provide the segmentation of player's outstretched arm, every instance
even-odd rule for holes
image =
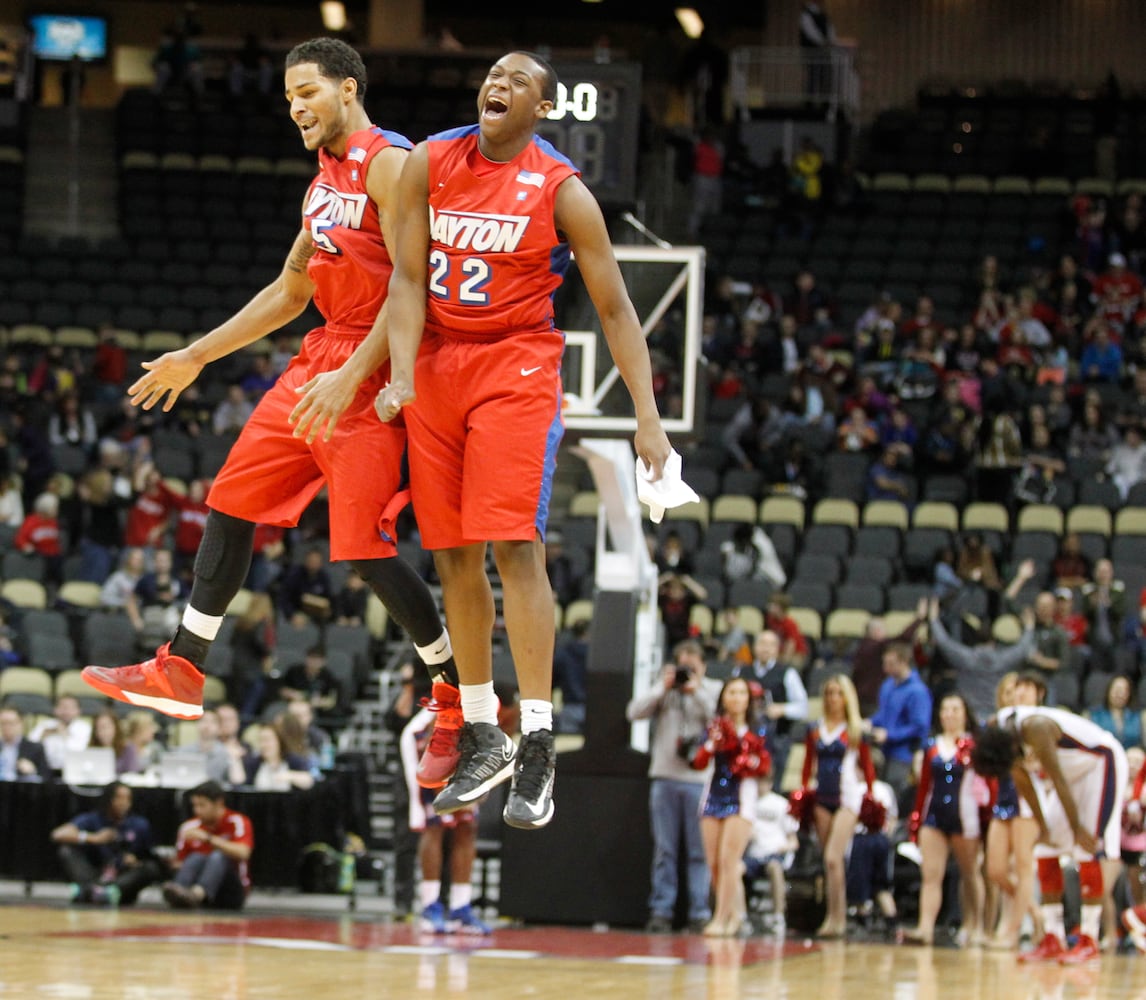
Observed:
[[[653,391],[651,366],[647,344],[615,258],[605,222],[596,199],[578,177],[571,176],[561,184],[556,197],[555,220],[557,227],[568,238],[586,287],[598,313],[611,354],[633,401],[638,425],[634,441],[636,452],[653,473],[653,480],[659,479],[671,447],[661,424]]]
[[[275,280],[261,290],[235,315],[194,343],[183,349],[167,353],[142,365],[146,372],[127,390],[131,403],[149,410],[162,401],[165,413],[171,409],[180,395],[195,379],[205,365],[258,340],[289,322],[304,310],[313,292],[313,285],[307,274],[306,264],[315,251],[308,231],[302,230],[297,236],[283,269]]]
[[[362,382],[374,374],[389,356],[388,309],[385,300],[370,331],[341,367],[335,371],[320,373],[296,390],[301,397],[288,419],[294,427],[294,437],[305,437],[309,444],[322,432],[326,442],[332,438],[339,418],[352,403]],[[367,192],[377,206],[384,241],[392,256],[397,245],[395,218],[399,177],[408,156],[407,150],[392,145],[382,150],[371,160],[366,179]]]
[[[375,402],[376,411],[383,421],[389,421],[404,407],[415,400],[414,365],[423,334],[426,306],[428,258],[430,239],[428,201],[429,158],[426,143],[419,143],[407,158],[399,182],[395,206],[396,220],[396,251],[387,304],[391,363],[391,382],[379,394]]]

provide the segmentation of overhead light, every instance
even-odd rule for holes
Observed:
[[[344,3],[339,0],[324,0],[320,4],[321,12],[324,28],[329,31],[340,31],[346,28],[347,21],[346,12]]]
[[[695,39],[700,38],[704,30],[704,22],[695,8],[680,7],[675,9],[675,15],[682,29],[689,38]]]

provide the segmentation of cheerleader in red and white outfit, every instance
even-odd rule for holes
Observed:
[[[752,697],[749,684],[745,679],[734,678],[725,682],[718,701],[717,714],[710,724],[706,739],[694,755],[693,766],[702,770],[712,759],[714,766],[703,799],[700,823],[702,837],[716,903],[713,916],[704,933],[709,936],[736,936],[746,917],[742,858],[754,832],[755,806],[759,791],[757,779],[770,774],[771,760],[764,741],[764,719],[758,708],[761,700]]]
[[[922,859],[922,883],[919,900],[919,920],[916,928],[903,934],[906,943],[931,944],[942,899],[942,889],[949,853],[954,853],[960,873],[963,922],[960,937],[970,943],[981,943],[983,885],[978,863],[980,828],[980,807],[990,799],[986,783],[976,777],[971,765],[973,719],[965,700],[960,694],[949,694],[942,699],[939,710],[940,731],[928,744],[923,753],[915,806],[909,825],[910,836],[918,843]]]
[[[833,675],[826,680],[822,688],[823,718],[809,728],[805,736],[805,757],[800,791],[793,793],[795,813],[805,811],[805,803],[812,800],[811,777],[816,776],[813,818],[824,861],[827,893],[827,915],[816,935],[821,938],[841,938],[846,933],[846,887],[845,856],[865,801],[865,792],[869,795],[876,779],[868,745],[863,741],[861,713],[854,684],[846,675]],[[874,826],[882,826],[882,817]]]

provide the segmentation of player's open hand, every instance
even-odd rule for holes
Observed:
[[[374,404],[376,413],[383,422],[389,422],[396,416],[402,408],[413,403],[416,397],[412,384],[405,377],[397,376],[378,393]]]
[[[127,389],[131,404],[149,410],[162,400],[164,413],[170,411],[181,393],[197,378],[203,367],[202,363],[195,361],[187,351],[183,349],[166,353],[154,360],[141,363],[146,373]]]
[[[671,452],[671,446],[659,420],[639,423],[634,438],[634,449],[643,462],[646,469],[653,471],[649,481],[656,482],[662,478],[665,463]]]
[[[339,370],[320,373],[294,391],[302,397],[288,416],[289,423],[294,427],[293,435],[297,438],[305,436],[307,444],[311,444],[324,429],[323,439],[329,443],[333,435],[339,419],[353,401],[359,386]]]

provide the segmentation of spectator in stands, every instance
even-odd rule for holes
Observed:
[[[764,471],[773,467],[774,453],[782,442],[784,433],[784,423],[782,415],[765,397],[754,396],[740,408],[724,428],[721,438],[722,444],[737,466],[744,469],[756,469]]]
[[[288,702],[287,712],[298,723],[298,729],[303,735],[303,749],[311,772],[317,776],[321,768],[332,766],[334,759],[334,743],[329,733],[316,723],[313,707],[308,701],[298,699]]]
[[[137,632],[140,648],[150,648],[176,628],[186,597],[186,586],[174,572],[174,561],[171,552],[165,549],[158,549],[154,554],[154,567],[152,571],[144,574],[127,598],[125,610]]]
[[[193,96],[201,96],[204,89],[204,79],[201,52],[198,45],[193,39],[174,29],[168,27],[163,33],[156,53],[151,63],[155,76],[153,89],[156,94],[187,89]]]
[[[793,317],[799,330],[806,330],[815,327],[823,328],[828,320],[830,304],[828,298],[818,286],[816,276],[809,269],[801,269],[796,275],[793,281],[793,290],[784,300],[784,314]]]
[[[246,588],[257,593],[265,593],[277,586],[277,582],[284,572],[283,561],[286,551],[283,527],[257,524],[254,530],[252,546],[252,558],[247,578],[244,584]]]
[[[708,597],[707,589],[688,574],[669,571],[660,574],[658,581],[658,604],[665,630],[665,643],[674,646],[691,636],[691,609],[697,604],[703,603]]]
[[[124,721],[124,747],[120,759],[122,763],[122,773],[146,773],[156,768],[164,748],[158,737],[159,728],[155,717],[151,712],[139,710],[130,712]]]
[[[562,691],[562,708],[555,722],[555,733],[580,733],[584,731],[587,702],[587,685],[590,621],[582,618],[571,623],[566,637],[557,644],[554,655],[554,687]]]
[[[786,575],[771,540],[761,527],[743,523],[734,526],[732,537],[721,543],[722,577],[727,584],[741,580],[754,579],[771,581],[775,586],[781,587],[786,584]]]
[[[136,497],[128,513],[124,544],[149,550],[161,546],[168,524],[169,515],[178,508],[178,496],[163,481],[158,469],[148,460],[140,464],[135,477]]]
[[[233,97],[239,97],[248,92],[252,91],[263,97],[269,96],[274,82],[275,66],[269,54],[261,43],[257,35],[252,32],[246,34],[241,48],[231,55],[227,78],[229,91]]]
[[[129,599],[133,597],[135,589],[145,573],[145,560],[143,550],[138,548],[128,548],[123,551],[120,561],[120,567],[105,580],[101,588],[100,599],[100,606],[109,610],[125,610]]]
[[[1066,464],[1060,456],[1060,452],[1052,446],[1048,425],[1044,422],[1032,426],[1030,436],[1030,446],[1023,451],[1020,468],[1014,486],[1015,500],[1031,503],[1050,503],[1057,490],[1054,479],[1066,472]]]
[[[367,608],[371,594],[365,580],[352,568],[347,574],[344,584],[332,600],[332,618],[335,624],[353,626],[363,626],[366,620]]]
[[[876,710],[864,726],[873,744],[881,750],[884,760],[882,777],[895,791],[900,802],[904,802],[911,779],[914,753],[921,748],[930,731],[932,711],[932,695],[914,667],[911,649],[907,644],[895,641],[886,644],[882,654],[882,664],[885,678],[880,686]],[[900,808],[901,815],[907,811]]]
[[[176,843],[176,875],[162,887],[165,900],[175,908],[194,909],[204,906],[237,910],[242,908],[251,887],[247,864],[254,846],[254,834],[249,817],[226,807],[222,786],[209,780],[191,790],[188,796],[194,816],[179,827]]]
[[[284,675],[279,692],[280,699],[287,701],[303,700],[308,702],[318,714],[329,713],[338,706],[340,694],[340,684],[326,664],[326,656],[321,646],[316,646],[308,650],[303,663],[292,666]]]
[[[802,633],[796,621],[789,613],[791,606],[791,599],[788,594],[778,591],[769,596],[765,612],[765,623],[766,629],[776,633],[780,640],[779,660],[798,671],[802,670],[807,663],[810,652],[809,643]]]
[[[914,463],[914,452],[918,439],[918,432],[908,412],[904,409],[897,406],[890,411],[882,423],[880,431],[880,442],[883,447],[896,449],[898,457],[897,467],[907,470],[911,469]]]
[[[665,534],[654,556],[654,560],[660,573],[690,574],[694,572],[694,562],[691,554],[686,550],[683,540],[677,531],[669,530]]]
[[[90,410],[81,407],[79,396],[74,392],[69,392],[59,398],[56,409],[49,421],[49,440],[53,446],[70,445],[83,448],[87,453],[94,449],[97,439],[97,429],[95,420]]]
[[[1081,590],[1081,611],[1087,619],[1091,653],[1090,670],[1110,673],[1114,673],[1114,652],[1121,636],[1123,620],[1126,614],[1126,595],[1124,582],[1114,578],[1113,563],[1108,559],[1100,559],[1095,564],[1093,581],[1084,584]]]
[[[692,170],[692,203],[688,223],[689,239],[696,240],[706,216],[719,214],[722,208],[724,162],[724,148],[714,127],[708,126],[703,129],[693,149]]]
[[[226,396],[217,404],[212,417],[212,427],[215,435],[237,435],[246,424],[254,410],[254,405],[247,397],[241,385],[234,383],[228,386]]]
[[[240,382],[241,387],[249,399],[256,401],[272,387],[277,379],[272,367],[269,353],[259,353],[254,356],[250,369],[243,377]]]
[[[1002,590],[1002,584],[991,548],[984,543],[982,535],[977,532],[969,532],[964,537],[957,557],[956,572],[960,579],[967,585],[982,587],[987,593],[989,612],[991,617],[997,616],[999,596]]]
[[[859,699],[861,714],[866,718],[871,717],[878,707],[880,690],[885,678],[883,659],[884,653],[891,644],[901,645],[910,650],[915,640],[916,633],[927,617],[928,603],[926,598],[921,598],[917,605],[915,616],[899,634],[888,637],[885,619],[881,616],[872,616],[868,622],[863,636],[853,652],[851,676]]]
[[[219,741],[227,752],[232,761],[236,759],[241,760],[251,751],[251,747],[240,738],[240,728],[242,724],[239,713],[235,706],[229,703],[222,703],[215,708],[219,722]]]
[[[97,332],[98,342],[92,361],[92,374],[95,381],[96,397],[103,402],[115,401],[120,398],[127,375],[127,351],[117,342],[117,330],[110,324],[102,324]]]
[[[783,456],[773,474],[772,491],[791,495],[801,499],[807,499],[815,489],[819,475],[815,459],[803,442],[798,438],[793,437],[784,448]]]
[[[0,781],[49,781],[52,777],[52,770],[47,759],[44,746],[24,735],[24,716],[14,705],[0,706]]]
[[[867,472],[866,497],[867,501],[886,500],[910,504],[912,499],[912,492],[909,478],[899,467],[902,449],[892,446],[888,446],[883,449],[881,456],[872,463]]]
[[[1138,424],[1130,423],[1125,426],[1123,440],[1111,449],[1110,457],[1105,470],[1119,491],[1124,502],[1127,498],[1131,487],[1136,483],[1146,479],[1146,442],[1144,442],[1142,428]]]
[[[1056,599],[1053,593],[1044,590],[1036,596],[1034,604],[1034,643],[1025,665],[1026,670],[1040,677],[1046,689],[1046,705],[1057,705],[1057,690],[1056,679],[1059,675],[1072,672],[1073,664],[1069,637],[1056,620]],[[1016,611],[1013,600],[1025,583],[1032,579],[1036,572],[1034,561],[1029,559],[1020,563],[1014,580],[1008,590],[1008,610]]]
[[[102,584],[106,582],[114,567],[116,556],[122,544],[123,530],[121,519],[122,499],[115,494],[115,480],[111,472],[103,467],[89,470],[80,480],[76,487],[79,506],[77,531],[81,563],[79,574],[81,580]]]
[[[42,745],[49,765],[54,771],[62,770],[67,752],[88,748],[91,740],[91,722],[81,715],[81,708],[77,699],[70,695],[60,695],[55,702],[52,717],[40,721],[28,735],[29,739]]]
[[[1082,551],[1078,532],[1070,532],[1062,537],[1057,554],[1051,565],[1051,574],[1057,588],[1075,588],[1080,587],[1091,578],[1091,565],[1089,559]]]
[[[232,763],[230,775],[232,783],[246,785],[262,791],[288,791],[293,788],[306,789],[313,787],[315,779],[305,756],[285,751],[281,732],[273,725],[261,725],[259,729],[255,752],[247,756],[238,767]]]
[[[186,748],[203,754],[206,772],[208,780],[223,783],[227,782],[232,757],[228,749],[220,740],[220,723],[218,711],[207,708],[196,724],[198,740]]]
[[[709,899],[710,878],[701,838],[699,820],[702,793],[708,773],[691,769],[687,760],[715,711],[719,685],[705,678],[707,667],[700,644],[691,639],[675,647],[672,659],[650,691],[631,700],[625,710],[629,721],[652,720],[649,778],[653,853],[648,930],[657,933],[670,933],[678,894],[678,860],[683,851],[686,862],[689,928],[696,931],[702,930],[710,918]]]
[[[993,637],[973,647],[952,639],[940,618],[937,602],[931,603],[929,615],[932,638],[938,651],[955,670],[957,688],[964,697],[975,717],[986,718],[994,711],[996,686],[1001,677],[1008,672],[1018,670],[1029,658],[1034,649],[1035,637],[1034,628],[1036,620],[1032,608],[1024,608],[1022,614],[1023,635],[1013,646],[998,648]]]
[[[1131,680],[1122,674],[1112,677],[1106,686],[1102,705],[1089,707],[1085,713],[1090,719],[1117,739],[1125,749],[1142,745],[1142,725],[1141,714],[1137,708],[1133,706],[1133,690]]]
[[[808,695],[798,670],[781,659],[781,637],[769,628],[756,635],[753,645],[753,659],[750,665],[735,665],[730,676],[744,678],[760,685],[764,692],[765,714],[768,720],[768,748],[772,756],[775,773],[782,778],[790,750],[792,724],[808,719]]]
[[[1074,609],[1074,594],[1070,587],[1059,587],[1055,589],[1056,605],[1056,620],[1067,635],[1072,649],[1077,650],[1075,663],[1083,663],[1090,650],[1086,646],[1088,630],[1088,625],[1085,617]]]
[[[245,721],[258,717],[268,698],[271,672],[274,668],[275,630],[275,609],[268,594],[255,592],[251,597],[246,610],[236,618],[231,640],[233,682],[237,696],[240,700],[241,716]]]
[[[54,493],[44,492],[36,498],[32,512],[25,517],[13,540],[14,548],[26,554],[40,556],[43,560],[47,577],[57,584],[62,582],[62,551],[59,518],[59,499]]]
[[[205,501],[210,484],[210,480],[194,479],[188,485],[187,496],[179,496],[176,504],[177,514],[174,539],[175,571],[185,578],[190,577],[196,554],[203,538],[207,516],[209,509]]]
[[[329,575],[325,567],[323,553],[319,548],[308,549],[301,564],[293,564],[284,575],[279,592],[279,607],[281,614],[298,628],[310,621],[323,625],[331,617],[331,604],[334,594]]]
[[[128,769],[124,752],[126,744],[122,726],[119,718],[111,709],[104,709],[92,716],[90,748],[109,748],[113,750],[116,762],[116,774],[121,774]]]
[[[1119,252],[1113,252],[1108,259],[1108,268],[1094,280],[1090,299],[1097,307],[1111,296],[1123,316],[1132,315],[1142,300],[1143,292],[1143,284],[1138,275],[1128,268],[1126,256]]]
[[[6,525],[12,527],[19,528],[25,518],[20,478],[16,473],[8,472],[0,476],[0,525]],[[2,442],[6,449],[6,441]]]
[[[129,785],[116,781],[106,786],[100,797],[99,808],[82,813],[51,831],[51,840],[59,845],[58,855],[69,884],[70,901],[115,906],[134,904],[143,889],[164,877],[163,863],[152,855],[153,836],[149,820],[132,812],[133,794]]]
[[[1082,422],[1073,424],[1068,441],[1068,457],[1103,466],[1109,461],[1110,453],[1118,438],[1116,430],[1107,419],[1099,397],[1095,394],[1089,392],[1085,398]]]
[[[855,453],[869,452],[879,445],[879,432],[876,423],[869,418],[862,406],[853,406],[849,411],[846,419],[837,426],[836,436],[837,446],[840,451]]]
[[[1011,499],[1014,475],[1022,465],[1022,440],[1018,425],[1012,413],[1006,409],[992,414],[985,413],[980,430],[980,445],[977,458],[978,496],[981,501],[1008,504]],[[984,410],[988,401],[984,395]]]
[[[1121,380],[1123,369],[1123,356],[1121,347],[1112,339],[1109,327],[1105,324],[1100,324],[1095,328],[1092,340],[1083,350],[1080,362],[1080,371],[1085,381],[1094,382],[1116,383]]]

